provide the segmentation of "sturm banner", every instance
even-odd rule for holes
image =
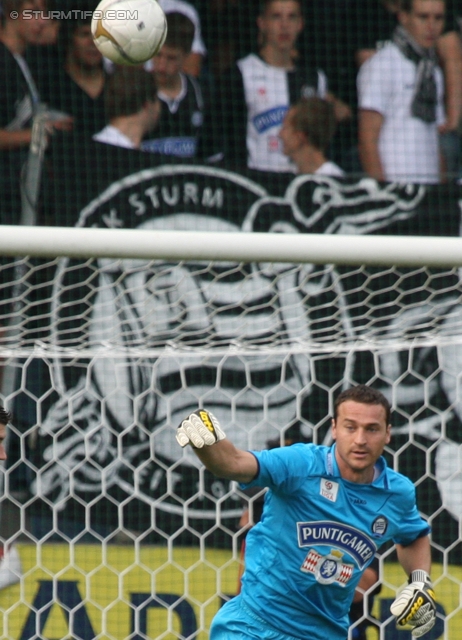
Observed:
[[[214,413],[239,447],[264,448],[275,440],[330,442],[329,426],[332,392],[354,382],[372,382],[392,399],[395,406],[392,447],[400,470],[414,479],[424,512],[431,517],[435,541],[446,547],[457,539],[461,508],[462,472],[458,466],[462,412],[458,373],[462,356],[461,346],[402,345],[430,330],[445,334],[462,321],[457,273],[436,270],[348,269],[331,265],[245,264],[101,259],[90,262],[62,258],[53,268],[31,327],[50,357],[33,358],[21,365],[22,387],[14,407],[15,425],[28,438],[9,458],[13,468],[21,452],[26,452],[26,471],[18,482],[26,483],[30,498],[26,506],[37,537],[56,530],[72,536],[83,530],[106,536],[122,528],[156,544],[172,536],[180,544],[197,544],[202,536],[209,545],[229,546],[242,510],[242,497],[231,484],[200,471],[194,455],[178,446],[173,435],[182,418],[202,404]],[[188,164],[152,166],[152,157],[125,150],[103,148],[95,143],[90,172],[84,159],[79,174],[56,170],[55,199],[47,204],[54,224],[94,228],[241,232],[351,234],[458,235],[460,214],[457,188],[382,184],[367,178],[352,183],[326,177],[241,173],[224,168]],[[460,562],[458,547],[454,545],[454,561]],[[363,347],[376,341],[377,351]]]

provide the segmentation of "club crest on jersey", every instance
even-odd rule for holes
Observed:
[[[313,573],[318,583],[323,584],[329,584],[336,583],[344,587],[350,579],[353,573],[354,565],[342,562],[343,553],[335,549],[331,549],[330,553],[323,556],[312,548],[308,553],[300,569],[304,572],[309,573]]]
[[[384,535],[387,530],[388,526],[388,521],[386,517],[382,516],[378,516],[374,521],[372,525],[372,530],[375,535],[375,536],[380,537]]]
[[[328,500],[332,502],[336,502],[339,488],[338,483],[326,478],[321,478],[320,485],[320,495]]]

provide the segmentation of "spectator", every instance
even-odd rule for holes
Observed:
[[[392,36],[395,29],[398,24],[399,0],[372,0],[367,3],[366,12],[363,16],[364,24],[364,28],[358,28],[358,37],[356,55],[356,61],[358,68],[367,60],[392,40]]]
[[[20,175],[31,142],[33,117],[38,111],[40,100],[39,94],[31,72],[24,58],[28,46],[39,42],[45,22],[39,14],[32,19],[24,19],[24,11],[37,11],[41,6],[34,1],[24,0],[3,0],[3,22],[0,34],[0,84],[2,88],[2,99],[0,109],[0,189],[2,196],[0,200],[0,220],[2,224],[19,224],[21,217],[21,198]],[[45,123],[48,133],[62,126],[68,126],[69,122],[64,123],[54,122],[50,119]],[[11,17],[15,11],[18,15],[17,20]]]
[[[46,47],[56,45],[58,38],[60,26],[60,21],[50,15],[49,10],[57,8],[52,0],[38,0],[38,3],[43,12],[43,17],[45,21],[44,26],[37,41],[38,46]]]
[[[283,151],[294,163],[299,174],[311,174],[341,177],[345,175],[340,167],[326,158],[326,153],[335,132],[336,124],[334,109],[332,103],[317,97],[303,98],[291,108],[286,115],[279,135],[283,144]]]
[[[58,48],[50,51],[45,61],[38,57],[41,66],[36,69],[36,76],[42,98],[46,103],[63,112],[68,113],[73,116],[75,133],[80,137],[84,136],[90,139],[92,135],[101,130],[106,123],[104,108],[104,88],[107,77],[103,64],[103,57],[94,43],[91,32],[91,11],[94,5],[82,4],[67,12],[74,17],[61,22],[58,43]]]
[[[248,54],[257,40],[257,27],[254,16],[258,13],[259,0],[248,0],[244,3],[240,0],[195,0],[195,5],[202,17],[202,31],[208,49],[207,64],[207,72],[210,79],[216,80],[240,58]]]
[[[445,163],[445,169],[448,176],[459,175],[461,168],[461,152],[460,147],[461,143],[459,130],[462,114],[462,50],[461,35],[462,7],[458,0],[447,0],[446,21],[445,31],[437,42],[437,53],[443,70],[445,83],[445,96],[446,120],[440,128],[440,144]]]
[[[444,160],[444,170],[447,175],[458,176],[460,161],[460,138],[458,132],[459,125],[462,113],[462,48],[458,15],[462,16],[462,11],[458,10],[457,0],[453,2],[446,1],[446,14],[445,27],[443,32],[436,42],[436,49],[439,62],[442,68],[444,77],[446,120],[439,128],[441,149]],[[367,28],[358,30],[359,39],[359,47],[356,53],[356,60],[359,67],[387,43],[391,41],[393,32],[398,23],[399,0],[377,0],[367,5],[367,14],[364,18]]]
[[[438,140],[438,126],[444,122],[443,98],[444,94],[442,73],[437,64],[435,45],[444,25],[445,0],[402,0],[398,18],[400,23],[393,35],[393,40],[363,64],[358,75],[359,125],[359,151],[363,167],[366,173],[379,180],[425,183],[438,183],[441,177],[441,164]]]
[[[205,119],[203,147],[203,155],[210,160],[222,159],[255,169],[266,171],[293,171],[294,167],[282,151],[279,136],[280,127],[289,106],[303,96],[317,95],[322,98],[334,99],[328,92],[326,75],[320,69],[300,67],[294,57],[297,39],[304,25],[300,0],[264,0],[257,21],[259,45],[259,54],[251,54],[241,59],[227,72],[223,74],[211,103],[211,115]],[[336,103],[338,117],[348,116],[348,109],[344,104]]]
[[[153,60],[153,73],[155,78],[162,107],[155,138],[145,140],[142,145],[142,150],[180,157],[192,157],[196,156],[199,134],[203,120],[203,102],[202,93],[198,80],[182,71],[183,65],[191,50],[194,34],[194,25],[184,14],[172,12],[167,14],[168,31],[165,43]]]
[[[127,67],[121,66],[116,69],[106,84],[105,91],[105,103],[106,117],[110,124],[92,137],[96,141],[130,149],[140,149],[143,138],[154,129],[159,118],[160,106],[157,96],[157,89],[154,76],[140,67]]]
[[[196,8],[191,4],[183,0],[158,0],[167,17],[170,12],[181,13],[191,20],[194,26],[194,36],[190,52],[185,57],[182,69],[185,73],[198,78],[201,74],[203,61],[207,53],[205,45],[202,38],[200,18]]]

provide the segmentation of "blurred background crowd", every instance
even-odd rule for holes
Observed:
[[[24,210],[19,180],[32,137],[34,118],[41,121],[42,145],[49,153],[55,139],[101,142],[157,154],[156,163],[170,157],[261,171],[322,174],[336,177],[368,175],[383,181],[437,183],[460,179],[460,117],[462,106],[462,49],[460,35],[462,4],[456,0],[269,0],[190,0],[160,0],[168,21],[168,38],[157,55],[140,67],[119,67],[102,57],[91,36],[91,13],[96,7],[95,1],[3,0],[0,39],[0,82],[3,86],[0,113],[0,177],[3,194],[2,222],[16,223],[14,211]],[[23,19],[23,10],[34,11],[34,19]],[[28,170],[34,185],[34,167]]]

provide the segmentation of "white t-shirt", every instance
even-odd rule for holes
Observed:
[[[313,173],[316,175],[321,175],[333,177],[345,177],[345,173],[338,165],[331,161],[326,161]]]
[[[291,104],[297,101],[300,95],[315,95],[324,98],[327,92],[327,79],[323,71],[315,69],[309,71],[297,68],[291,75],[293,80],[289,80],[289,73],[286,69],[270,65],[255,54],[250,54],[236,62],[242,76],[247,112],[247,131],[248,167],[262,171],[295,172],[295,164],[283,153],[279,133],[285,116]]]
[[[103,143],[126,148],[133,149],[135,148],[133,142],[118,129],[112,125],[108,125],[100,131],[93,135],[93,140]]]
[[[436,183],[440,181],[439,168],[439,148],[437,127],[444,122],[443,91],[443,78],[441,69],[436,68],[435,73],[438,95],[437,118],[435,123],[427,123],[411,115],[411,108],[415,87],[417,66],[404,56],[395,44],[389,43],[361,66],[357,80],[359,108],[376,111],[385,116],[378,143],[380,157],[387,181],[426,183]]]

